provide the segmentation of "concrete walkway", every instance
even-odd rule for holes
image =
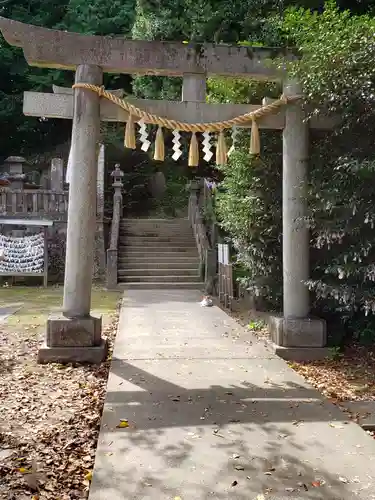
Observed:
[[[89,500],[183,500],[224,499],[250,500],[258,498],[275,499],[317,499],[332,500],[375,499],[375,441],[355,424],[346,422],[344,414],[328,402],[280,359],[217,307],[200,308],[200,295],[191,291],[134,291],[126,291],[113,359]],[[128,420],[129,428],[117,428],[122,418]]]

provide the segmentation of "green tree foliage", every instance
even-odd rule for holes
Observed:
[[[236,43],[250,39],[255,44],[262,43],[267,39],[268,44],[273,45],[278,43],[278,33],[273,22],[266,17],[272,15],[280,11],[280,3],[276,0],[151,0],[137,0],[135,23],[133,29],[133,38],[152,40],[169,40],[184,41],[192,43],[210,42],[219,43]],[[181,80],[175,78],[139,77],[134,79],[133,89],[137,96],[149,98],[181,99]]]
[[[224,176],[217,193],[215,203],[217,219],[221,227],[230,239],[236,253],[236,265],[244,285],[256,295],[261,295],[271,307],[279,307],[282,289],[281,246],[281,171],[282,165],[281,134],[273,131],[261,131],[262,159],[251,158],[249,152],[250,130],[239,133],[235,153],[230,156],[228,164],[220,168]],[[209,98],[210,102],[226,102],[258,104],[264,96],[279,97],[282,88],[278,82],[263,82],[234,78],[224,79],[211,77],[208,81]]]
[[[296,42],[302,53],[301,61],[291,67],[291,72],[302,81],[309,101],[314,103],[324,112],[341,114],[343,122],[334,134],[321,139],[313,157],[309,198],[312,243],[315,247],[312,278],[309,284],[316,294],[316,306],[321,309],[330,304],[330,312],[336,311],[350,323],[365,323],[365,328],[356,332],[365,331],[368,337],[369,325],[374,325],[375,300],[374,269],[375,246],[374,211],[375,192],[372,181],[375,170],[373,136],[375,121],[374,101],[375,89],[375,72],[373,62],[375,51],[375,19],[368,15],[353,15],[348,11],[340,12],[333,1],[326,3],[325,11],[319,15],[306,11],[294,9],[287,13],[284,26],[287,36]]]
[[[229,236],[236,252],[237,266],[243,270],[242,275],[246,278],[242,281],[254,295],[264,297],[270,305],[274,306],[280,302],[282,284],[281,253],[280,235],[281,231],[281,166],[280,141],[271,133],[266,138],[263,133],[263,143],[269,147],[266,161],[249,157],[248,147],[243,146],[231,156],[229,164],[221,167],[224,176],[217,193],[215,202],[217,218],[221,226]],[[264,182],[265,176],[269,177],[268,182]]]
[[[233,43],[249,40],[270,45],[280,44],[280,27],[274,22],[283,7],[296,1],[264,0],[115,0],[110,2],[103,0],[14,0],[3,0],[0,4],[0,15],[16,20],[41,26],[93,34],[142,38],[152,40],[186,40],[195,42],[208,41]],[[28,67],[20,49],[10,47],[4,40],[0,38],[0,101],[0,149],[2,157],[12,154],[39,152],[47,146],[51,150],[54,145],[69,138],[70,123],[62,120],[49,120],[45,122],[31,118],[25,118],[22,113],[22,95],[25,90],[49,91],[52,84],[71,85],[73,78],[72,72],[41,69]],[[151,77],[135,78],[134,92],[142,97],[181,98],[181,80]],[[131,91],[129,76],[106,75],[105,85]],[[322,4],[322,0],[299,0],[297,5],[318,10]],[[362,9],[372,0],[358,0],[351,3],[350,8]],[[340,0],[345,7],[349,0]]]
[[[29,68],[20,49],[10,47],[1,37],[0,42],[0,98],[1,102],[0,113],[0,149],[2,157],[12,154],[25,154],[34,147],[39,148],[48,141],[51,145],[61,140],[61,133],[65,128],[53,123],[32,119],[25,119],[22,112],[23,91],[33,88],[42,88],[46,83],[61,82],[60,75],[53,75],[48,71]],[[35,1],[21,2],[10,1],[2,3],[1,15],[15,20],[48,27],[53,27],[65,14],[68,0],[57,2],[53,0]]]
[[[375,299],[374,274],[375,218],[374,205],[375,193],[372,181],[375,167],[372,134],[375,125],[374,114],[375,76],[373,68],[375,23],[373,18],[367,15],[355,16],[346,11],[341,11],[330,1],[323,12],[317,13],[302,9],[291,9],[286,12],[280,37],[299,48],[302,56],[300,61],[289,68],[291,75],[302,81],[309,105],[315,104],[315,112],[337,114],[342,117],[342,123],[332,134],[314,133],[311,137],[310,175],[308,192],[309,212],[308,222],[311,229],[311,279],[308,284],[312,292],[314,312],[327,318],[331,324],[338,319],[345,324],[346,332],[363,340],[374,339],[374,319]],[[281,246],[279,218],[281,206],[280,190],[276,188],[280,182],[280,160],[277,149],[281,139],[274,134],[274,141],[262,143],[267,148],[262,154],[265,168],[247,158],[247,147],[231,158],[223,185],[224,193],[219,195],[217,204],[219,217],[223,226],[231,236],[237,250],[239,263],[247,270],[248,286],[253,289],[264,284],[264,276],[271,276],[274,281],[262,288],[273,302],[280,296],[281,274],[281,252],[275,252],[275,245]],[[213,84],[215,98],[223,101],[241,99],[250,94],[246,83],[240,81],[226,87],[222,80]],[[270,185],[274,195],[271,205],[263,206],[270,194]],[[331,329],[337,332],[337,324]]]
[[[89,34],[106,36],[111,35],[120,35],[126,38],[130,38],[131,31],[135,18],[135,0],[113,0],[109,2],[101,0],[92,0],[88,3],[81,0],[70,0],[68,6],[66,15],[63,23],[68,30]]]
[[[70,86],[73,81],[73,73],[66,71],[54,71],[28,67],[21,50],[10,46],[1,37],[0,42],[0,98],[1,102],[0,113],[0,149],[2,158],[12,154],[28,154],[42,151],[47,147],[50,151],[55,146],[69,139],[71,128],[71,122],[63,120],[43,120],[25,117],[22,112],[23,92],[27,90],[50,91],[53,84]],[[76,0],[41,0],[15,1],[9,0],[1,3],[1,15],[22,22],[46,27],[102,35],[118,35],[129,37],[134,20],[135,6],[133,0],[116,0],[109,2],[98,0],[87,2]],[[130,90],[130,77],[126,75],[105,75],[105,85]]]

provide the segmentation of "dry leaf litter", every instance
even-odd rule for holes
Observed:
[[[361,346],[353,343],[341,353],[332,350],[332,356],[322,361],[308,362],[298,362],[289,363],[290,367],[300,374],[334,404],[339,406],[351,419],[358,423],[365,415],[349,412],[341,403],[345,401],[375,401],[375,347]],[[270,338],[266,326],[267,314],[252,311],[231,313],[233,317],[243,326],[249,329],[262,341],[266,341]],[[375,438],[375,432],[368,431],[366,432]]]
[[[40,340],[31,334],[28,339],[27,327],[18,334],[9,335],[9,330],[0,327],[0,483],[0,500],[75,500],[87,498],[91,478],[110,363],[110,357],[100,366],[78,366],[54,364],[39,365],[35,362]],[[111,353],[118,322],[118,313],[113,313],[102,334],[108,338]]]

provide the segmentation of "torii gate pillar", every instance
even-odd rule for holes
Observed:
[[[305,120],[305,115],[302,107],[298,102],[294,104],[289,104],[285,112],[285,125],[283,131],[283,191],[282,196],[283,240],[283,315],[270,317],[270,328],[276,353],[285,359],[319,359],[327,356],[326,339],[326,325],[324,320],[310,317],[310,298],[306,282],[309,278],[309,230],[306,223],[307,211],[306,187],[308,179],[309,137],[309,127]],[[284,84],[284,96],[302,95],[302,88],[297,82],[291,81]]]
[[[101,318],[90,317],[91,298],[94,258],[94,244],[96,224],[97,150],[100,131],[100,98],[97,94],[76,88],[74,95],[74,112],[72,134],[73,168],[71,174],[69,198],[63,309],[62,315],[50,317],[47,326],[46,344],[39,350],[38,362],[83,362],[100,363],[106,355],[106,345],[101,336]],[[92,65],[78,65],[76,71],[75,83],[83,82],[102,85],[103,73],[100,67]]]

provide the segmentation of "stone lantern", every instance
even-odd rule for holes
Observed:
[[[123,186],[122,180],[124,176],[124,172],[120,169],[120,164],[116,164],[114,169],[111,174],[112,180],[113,178],[113,182],[112,184],[115,189],[118,188],[122,188]]]
[[[26,177],[23,171],[24,165],[26,161],[23,157],[15,156],[9,156],[4,162],[4,171],[8,174],[8,178],[11,183],[11,189],[23,189],[24,182]]]

